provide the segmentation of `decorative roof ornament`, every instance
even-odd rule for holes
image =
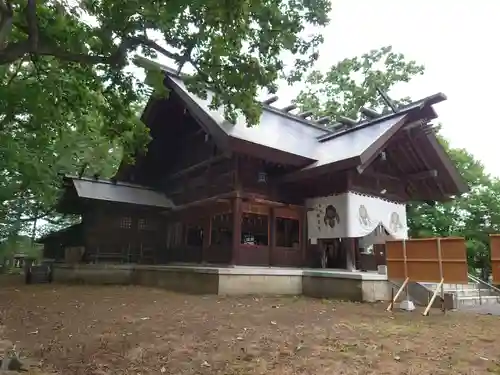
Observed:
[[[403,112],[415,106],[420,102],[427,101],[431,104],[435,97],[443,97],[445,99],[444,95],[440,93],[413,103],[398,108],[396,104],[380,87],[376,87],[377,92],[385,103],[387,107],[380,113],[373,109],[364,107],[360,109],[360,120],[344,117],[339,117],[335,123],[324,122],[323,118],[315,120],[309,110],[301,113],[291,113],[298,108],[297,104],[291,104],[282,108],[277,108],[270,105],[279,100],[278,96],[274,95],[264,100],[260,101],[261,105],[266,106],[274,111],[282,113],[287,116],[292,117],[310,126],[319,127],[329,132],[321,137],[335,136],[338,133],[342,133],[366,124],[372,121],[378,121],[388,116]],[[182,79],[183,75],[181,71],[185,61],[184,61],[175,69],[159,64],[140,56],[135,58],[135,63],[140,66],[148,68],[155,67],[159,67],[166,73],[175,77]]]
[[[299,112],[298,117],[304,118],[304,119],[312,116],[313,115],[313,111],[305,111],[300,113]]]
[[[338,116],[338,122],[348,127],[352,127],[357,125],[358,123],[358,121],[354,119],[348,117],[342,116]]]
[[[327,116],[320,118],[316,120],[315,121],[316,124],[324,125],[328,124],[331,120],[332,119],[328,116]]]
[[[392,111],[393,113],[397,113],[398,111],[397,107],[387,94],[388,93],[386,93],[378,87],[376,89],[379,94],[382,98],[383,100]]]
[[[290,112],[298,108],[297,103],[293,103],[282,108],[275,108],[280,112],[297,117],[299,119],[307,121],[309,123],[316,125],[324,126],[329,132],[334,133],[355,127],[356,126],[363,122],[362,118],[359,120],[341,115],[337,116],[337,122],[330,124],[332,118],[327,116],[316,119],[310,118],[314,115],[313,111],[308,110],[295,114]],[[384,113],[380,113],[371,108],[363,107],[360,110],[360,114],[365,117],[367,121],[375,120],[385,115]],[[390,111],[394,113],[398,112],[396,105],[394,103],[384,91],[377,87],[376,89],[382,99],[386,104]],[[278,100],[278,96],[274,95],[260,102],[262,105],[269,106]]]
[[[379,117],[383,115],[380,113],[379,113],[373,109],[365,107],[362,107],[361,110],[360,110],[363,115],[369,119],[374,119]]]
[[[297,107],[297,105],[295,104],[291,104],[281,109],[282,112],[286,112],[287,113],[291,111],[296,109]]]
[[[277,101],[279,98],[279,97],[275,95],[270,97],[269,98],[262,101],[261,103],[262,105],[266,105],[268,106],[273,103]]]

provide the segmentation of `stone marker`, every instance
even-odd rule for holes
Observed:
[[[16,357],[10,357],[8,358],[4,358],[0,360],[0,371],[7,371],[22,372],[26,372],[29,370],[24,369],[22,364],[20,360]]]

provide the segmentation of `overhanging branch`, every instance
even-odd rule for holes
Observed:
[[[43,219],[55,213],[54,209],[50,209],[50,210],[44,212],[37,215],[32,216],[13,220],[8,220],[4,221],[5,224],[12,225],[20,222],[22,223],[31,222],[37,220]]]
[[[4,49],[0,49],[0,65],[4,65],[12,63],[24,57],[29,51],[29,41],[27,40],[14,43],[9,43]]]
[[[191,58],[192,45],[184,54],[174,53],[161,46],[156,42],[150,39],[146,35],[124,36],[119,44],[113,52],[106,55],[83,53],[76,53],[54,43],[51,39],[44,36],[39,27],[39,21],[37,15],[37,5],[36,0],[28,0],[24,12],[26,23],[20,22],[13,23],[13,9],[10,0],[0,0],[0,66],[15,62],[29,54],[36,56],[51,56],[61,61],[92,65],[100,64],[119,67],[125,64],[127,53],[141,46],[149,48],[177,62],[182,66],[185,62],[190,62],[195,65]],[[20,30],[28,37],[24,40],[7,43],[7,38],[10,34],[13,26]],[[171,40],[169,45],[176,44]]]
[[[23,218],[19,221],[24,222],[28,222],[42,219],[54,213],[54,211],[55,210],[51,209],[47,211],[38,215],[33,216],[28,218]]]
[[[154,41],[144,36],[123,37],[121,42],[113,53],[106,55],[96,55],[80,53],[74,53],[56,45],[47,40],[41,35],[37,36],[35,44],[31,35],[38,32],[38,28],[30,25],[27,29],[23,28],[28,35],[28,39],[13,43],[9,43],[5,49],[0,49],[0,65],[11,63],[21,58],[26,54],[31,53],[42,56],[51,56],[62,61],[79,63],[89,65],[103,64],[106,65],[117,66],[125,62],[127,52],[135,49],[140,46],[144,46],[153,49],[167,57],[176,61],[182,61],[185,57],[167,50]]]
[[[26,15],[26,19],[28,27],[28,35],[29,35],[28,39],[30,47],[30,52],[37,55],[37,50],[39,39],[38,22],[37,15],[36,0],[28,0],[27,6],[25,10]]]
[[[22,65],[23,63],[23,59],[21,59],[18,64],[10,78],[8,80],[6,86],[7,87],[15,80],[19,73]],[[2,125],[1,127],[2,122],[0,120],[0,130],[2,129]]]
[[[4,46],[6,42],[7,37],[11,32],[13,24],[13,14],[12,5],[10,0],[0,0],[0,51]]]
[[[103,64],[106,65],[117,66],[125,63],[125,59],[128,52],[141,46],[150,48],[175,61],[182,63],[190,60],[190,49],[186,54],[182,55],[171,52],[154,41],[148,38],[146,34],[138,36],[124,36],[114,52],[106,55],[97,55],[85,53],[77,53],[67,50],[63,47],[59,46],[40,32],[38,22],[36,0],[29,0],[25,9],[24,9],[26,24],[17,22],[12,25],[13,14],[10,0],[0,0],[0,29],[0,35],[5,32],[5,39],[0,38],[0,65],[8,64],[16,61],[28,54],[44,56],[51,56],[62,61],[79,63],[89,65]],[[13,25],[27,36],[27,39],[9,43],[2,43],[2,40],[6,41],[7,36],[11,31]],[[9,30],[1,27],[7,21],[11,22]]]

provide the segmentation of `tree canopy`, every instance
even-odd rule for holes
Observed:
[[[420,202],[410,202],[407,206],[409,233],[410,237],[449,236],[462,236],[466,238],[469,264],[472,270],[479,269],[487,269],[489,264],[489,233],[500,233],[500,181],[486,173],[483,165],[465,150],[450,147],[446,139],[438,134],[438,137],[470,188],[470,192],[449,202],[432,205]],[[415,77],[424,73],[424,67],[413,61],[408,61],[403,54],[393,52],[391,47],[384,47],[377,50],[373,50],[361,56],[345,59],[330,68],[327,72],[313,71],[306,79],[308,86],[298,96],[296,101],[302,110],[311,110],[318,116],[329,115],[333,117],[341,115],[357,118],[361,107],[365,106],[380,109],[386,105],[376,90],[378,86],[387,93],[396,85],[402,82],[408,82]],[[400,98],[398,102],[407,102],[410,98]]]
[[[440,236],[438,237],[457,236],[465,237],[467,242],[468,260],[471,271],[479,269],[488,270],[490,266],[489,243],[489,234],[500,233],[500,181],[486,173],[483,165],[464,149],[458,149],[450,148],[445,140],[441,140],[458,169],[470,187],[470,192],[449,202],[443,203],[438,203],[433,207],[415,201],[408,206],[408,222],[411,236],[417,237]]]
[[[60,181],[59,173],[69,173],[74,174],[85,164],[89,165],[85,174],[95,173],[108,174],[113,172],[121,153],[122,145],[132,147],[133,139],[147,134],[138,126],[121,136],[122,139],[128,138],[129,142],[114,143],[106,134],[106,116],[102,111],[105,106],[99,86],[86,85],[86,75],[78,68],[54,61],[42,60],[35,62],[22,60],[15,64],[0,67],[0,71],[5,74],[0,75],[0,202],[0,237],[11,231],[17,232],[23,224],[26,217],[32,218],[45,215],[53,206]],[[104,110],[111,111],[111,107]]]
[[[148,2],[105,0],[50,0],[41,2],[34,0],[0,0],[0,239],[17,232],[33,219],[48,214],[55,201],[60,174],[99,174],[107,178],[114,172],[121,157],[129,157],[149,141],[149,135],[137,112],[144,100],[147,89],[130,65],[136,54],[154,58],[165,57],[180,68],[189,65],[194,72],[188,83],[189,88],[202,97],[208,90],[214,92],[213,105],[225,107],[228,118],[233,118],[239,110],[255,125],[262,109],[254,99],[259,89],[275,90],[277,77],[295,81],[316,60],[322,39],[320,28],[328,23],[329,0],[233,1],[156,1]],[[154,86],[162,86],[162,78],[158,71],[150,71]]]
[[[306,89],[301,91],[296,100],[303,110],[313,110],[318,117],[329,116],[333,118],[340,116],[355,118],[359,116],[361,107],[365,106],[377,109],[385,109],[386,105],[377,90],[381,89],[384,93],[390,91],[395,85],[408,82],[413,78],[424,73],[424,67],[413,60],[407,61],[404,55],[393,51],[391,45],[377,49],[372,50],[362,55],[344,59],[331,67],[325,73],[315,69],[306,78]],[[401,103],[408,102],[410,98],[398,98]]]
[[[329,0],[279,0],[236,0],[225,2],[210,0],[171,1],[157,0],[149,2],[106,0],[51,0],[40,2],[33,0],[0,0],[0,65],[19,64],[23,59],[56,61],[64,67],[70,67],[81,84],[104,93],[99,110],[108,116],[107,133],[120,135],[134,125],[126,122],[130,117],[130,104],[137,99],[137,83],[133,74],[126,68],[132,53],[140,50],[143,55],[151,57],[165,56],[181,67],[188,64],[196,71],[189,83],[190,88],[203,97],[208,89],[215,93],[213,106],[225,106],[227,118],[234,118],[236,109],[242,111],[251,124],[257,124],[261,109],[254,100],[259,89],[265,88],[272,92],[276,91],[276,79],[285,71],[284,78],[294,81],[318,58],[318,48],[323,38],[318,28],[326,25],[331,7]],[[283,62],[290,59],[290,55],[294,56],[290,67]]]

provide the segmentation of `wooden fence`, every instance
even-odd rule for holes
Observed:
[[[497,285],[500,284],[500,234],[490,234],[490,245],[491,267],[493,283]]]
[[[388,278],[392,280],[406,280],[408,277],[411,281],[420,282],[434,282],[439,283],[444,279],[444,283],[449,283],[464,284],[468,283],[468,269],[465,242],[464,238],[451,237],[449,238],[431,238],[388,241],[386,245],[387,268]],[[499,251],[500,249],[500,236],[499,238]]]

